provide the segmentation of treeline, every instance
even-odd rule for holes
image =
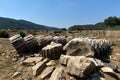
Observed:
[[[119,29],[120,31],[120,18],[119,18],[115,16],[111,17],[112,16],[108,17],[108,18],[103,21],[105,22],[101,22],[93,25],[74,25],[69,28],[69,30],[110,30],[110,29],[114,30],[118,30]]]

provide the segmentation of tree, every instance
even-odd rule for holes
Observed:
[[[8,32],[7,32],[4,30],[0,30],[0,38],[8,38],[9,36]]]
[[[22,31],[17,32],[23,37],[27,36],[26,35],[26,33]]]
[[[104,22],[106,25],[113,26],[120,25],[120,19],[118,17],[114,16],[114,17],[111,16],[109,17],[108,18],[104,20]]]

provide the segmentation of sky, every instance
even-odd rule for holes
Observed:
[[[75,25],[94,24],[98,22],[100,22],[104,21],[104,19],[110,16],[115,16],[120,17],[120,0],[0,0],[0,17],[5,17],[17,19],[22,19],[26,20],[39,24],[55,27],[63,28],[67,28],[74,25]]]

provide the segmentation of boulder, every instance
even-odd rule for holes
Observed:
[[[24,39],[28,48],[30,52],[38,52],[39,51],[39,47],[38,43],[33,35],[30,34],[30,35],[24,37]]]
[[[42,56],[47,58],[54,59],[59,59],[60,55],[63,53],[64,53],[62,44],[58,43],[56,43],[52,42],[51,44],[46,46],[47,47],[42,48],[41,52]]]
[[[64,50],[65,50],[67,55],[75,56],[79,55],[86,56],[92,56],[91,52],[91,48],[87,43],[86,44],[82,38],[75,38],[73,39],[66,44],[63,49]]]
[[[69,55],[75,56],[79,55],[86,56],[91,56],[95,58],[100,59],[103,61],[109,61],[109,56],[111,53],[110,42],[108,40],[104,39],[99,39],[85,38],[75,38],[71,40],[64,46],[64,48],[62,49],[66,50],[66,54]]]
[[[33,76],[37,76],[38,75],[45,69],[46,65],[46,64],[49,60],[48,59],[44,59],[44,60],[38,63],[34,66],[32,68],[33,72]]]
[[[26,59],[21,63],[24,65],[29,65],[27,66],[32,65],[33,66],[34,65],[41,61],[43,58],[41,57],[30,57]]]
[[[85,78],[89,76],[91,72],[92,73],[95,69],[95,64],[91,61],[85,57],[83,56],[75,56],[77,57],[72,57],[68,59],[67,68],[67,72],[72,75],[77,76],[81,78]]]
[[[53,65],[52,67],[48,67],[41,73],[40,78],[43,80],[47,79],[45,78],[50,78],[51,75],[55,68]]]
[[[60,60],[59,58],[60,63],[66,66],[66,69],[67,73],[72,74],[70,75],[76,76],[80,78],[85,78],[91,74],[89,73],[92,73],[95,69],[95,64],[89,59],[84,56],[75,56],[61,55]]]

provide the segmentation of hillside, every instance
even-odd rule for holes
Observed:
[[[81,25],[74,25],[70,27],[69,26],[69,30],[116,30],[120,29],[120,26],[119,25],[111,26],[107,25],[103,22],[100,22],[95,24]]]
[[[58,28],[46,26],[45,25],[41,25],[34,23],[33,23],[29,21],[23,20],[19,20],[8,18],[6,18],[0,17],[0,29],[19,29],[32,30],[57,30]]]

